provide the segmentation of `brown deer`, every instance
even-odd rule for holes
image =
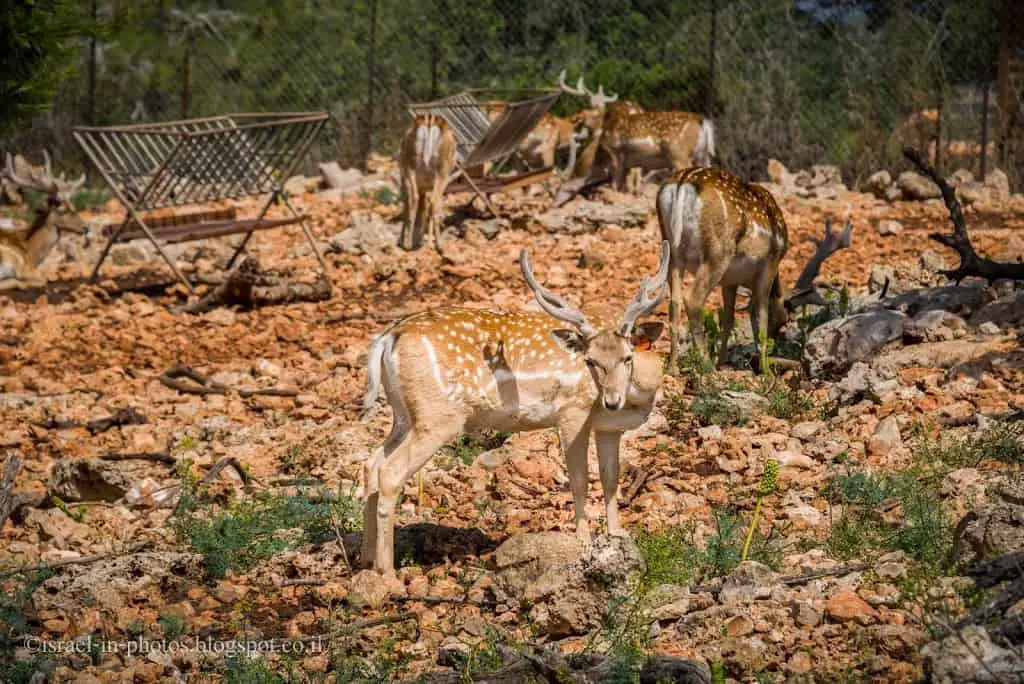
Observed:
[[[674,172],[693,166],[709,166],[715,153],[715,135],[712,121],[699,114],[681,111],[654,111],[632,112],[624,108],[609,108],[595,137],[601,148],[607,152],[613,184],[617,190],[636,190],[626,186],[626,173],[635,167],[647,172],[668,169]]]
[[[38,268],[56,245],[63,232],[86,234],[86,224],[79,216],[71,201],[74,194],[85,182],[84,174],[77,180],[68,180],[62,173],[58,178],[53,175],[48,154],[44,151],[44,167],[33,167],[19,155],[13,161],[10,153],[6,157],[6,163],[0,177],[19,189],[43,194],[43,203],[35,212],[32,222],[24,229],[0,230],[0,279],[24,278],[39,278]]]
[[[759,185],[747,183],[724,169],[697,167],[684,170],[660,186],[655,203],[662,236],[671,246],[670,275],[670,369],[677,372],[681,330],[681,308],[685,306],[694,347],[701,356],[708,356],[702,318],[704,302],[715,287],[722,286],[721,344],[717,364],[724,363],[727,344],[733,328],[737,289],[741,284],[751,290],[750,318],[755,340],[759,346],[770,336],[775,337],[788,319],[778,276],[779,264],[788,249],[788,233],[784,216],[769,191]],[[688,288],[683,290],[683,271],[692,272],[693,278]]]
[[[402,232],[400,238],[400,246],[407,250],[417,249],[421,246],[424,234],[439,248],[438,211],[444,200],[444,191],[451,176],[456,162],[456,141],[449,124],[439,115],[423,114],[415,117],[405,133],[402,143],[399,162],[404,206]]]
[[[444,444],[464,433],[487,429],[517,432],[555,427],[567,465],[574,504],[577,536],[586,543],[591,538],[585,507],[588,486],[587,453],[591,433],[595,433],[609,534],[622,535],[617,509],[618,457],[622,432],[642,425],[648,419],[662,375],[661,356],[648,350],[664,329],[661,322],[636,323],[660,304],[669,264],[668,244],[663,244],[658,274],[643,279],[639,292],[618,318],[584,313],[536,282],[526,250],[521,251],[520,264],[525,278],[544,313],[519,313],[451,307],[429,310],[398,320],[374,338],[369,353],[368,388],[364,401],[364,419],[372,416],[382,384],[393,413],[391,434],[366,462],[362,563],[383,573],[393,573],[393,512],[404,485]]]

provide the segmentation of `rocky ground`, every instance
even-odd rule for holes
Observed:
[[[554,680],[568,662],[577,681],[630,681],[650,654],[691,660],[675,681],[1007,681],[1021,666],[1018,601],[953,634],[952,626],[996,597],[1002,577],[978,564],[1024,549],[1024,502],[1020,413],[1024,408],[1024,295],[1012,282],[947,284],[935,270],[954,260],[927,239],[928,231],[949,231],[946,209],[938,199],[909,199],[911,182],[878,179],[876,193],[851,193],[826,171],[773,176],[793,245],[781,269],[784,284],[794,283],[829,215],[854,221],[854,245],[827,260],[821,276],[850,293],[826,309],[794,318],[779,353],[801,359],[808,373],[778,372],[761,379],[740,368],[713,372],[689,362],[678,377],[666,375],[656,414],[624,444],[623,519],[635,542],[600,539],[590,551],[575,543],[566,474],[554,434],[487,435],[448,446],[406,490],[399,513],[398,582],[350,571],[359,545],[361,463],[388,432],[389,412],[358,422],[369,336],[395,318],[437,304],[533,308],[516,257],[527,246],[545,283],[579,303],[624,302],[658,261],[652,185],[638,198],[604,189],[551,211],[547,195],[496,197],[503,219],[461,211],[445,234],[444,254],[396,250],[398,204],[384,164],[375,177],[335,191],[295,180],[295,200],[326,252],[333,295],[328,301],[191,314],[176,310],[188,297],[144,241],[116,247],[97,287],[81,284],[101,245],[66,239],[44,265],[49,288],[0,290],[0,450],[24,455],[0,552],[1,681],[29,681],[36,670],[55,681],[395,681],[495,681]],[[1024,197],[973,184],[966,216],[977,251],[1005,261],[1023,258]],[[259,233],[250,248],[263,267],[294,281],[314,278],[317,262],[299,230]],[[182,271],[210,275],[230,252],[229,239],[171,247]],[[195,395],[160,380],[175,365],[194,369],[227,389]],[[234,639],[267,645],[272,638],[277,651],[253,659],[224,651]],[[603,504],[592,453],[589,514],[598,521]],[[110,206],[86,216],[96,227],[119,218]],[[739,561],[755,509],[757,517],[748,561]],[[157,284],[133,292],[117,289],[130,279]],[[42,644],[74,646],[71,653],[42,653]],[[775,483],[763,475],[770,459],[780,466]],[[641,682],[655,679],[648,659]],[[737,359],[750,332],[740,330]]]

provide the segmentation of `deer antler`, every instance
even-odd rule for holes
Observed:
[[[583,76],[579,78],[575,87],[568,86],[565,81],[566,71],[564,69],[559,73],[558,84],[563,92],[581,97],[588,97],[592,108],[602,109],[608,104],[617,100],[619,96],[616,94],[608,95],[603,92],[603,85],[599,85],[598,91],[595,93],[585,87]]]
[[[15,167],[19,165],[14,162],[10,154],[6,154],[6,163],[2,175],[21,188],[55,196],[60,195],[69,196],[85,182],[85,174],[74,180],[67,180],[63,172],[59,177],[55,177],[52,172],[51,160],[45,149],[43,153],[44,163],[42,168],[34,168],[19,155],[16,159],[21,161],[24,166],[28,168],[27,176],[19,174]]]
[[[646,276],[642,280],[639,291],[632,301],[627,305],[618,329],[620,335],[627,337],[631,334],[633,327],[638,319],[654,310],[664,298],[664,292],[662,288],[667,279],[670,253],[668,241],[662,241],[659,268],[653,278]]]
[[[533,273],[527,250],[523,248],[520,255],[520,263],[523,274],[529,286],[534,293],[538,303],[544,311],[555,318],[575,327],[583,337],[588,339],[596,334],[596,332],[583,313],[568,303],[565,299],[551,292],[538,283]]]
[[[837,251],[850,247],[852,243],[852,221],[848,220],[842,232],[836,232],[832,230],[833,218],[828,216],[825,220],[825,236],[819,240],[812,237],[807,238],[816,244],[816,249],[801,272],[791,293],[785,303],[788,310],[792,311],[801,306],[809,304],[823,306],[827,303],[816,288],[814,282],[824,261]]]

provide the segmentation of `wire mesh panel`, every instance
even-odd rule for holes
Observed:
[[[529,99],[509,102],[500,116],[492,122],[486,114],[483,106],[472,94],[482,92],[499,92],[488,89],[478,89],[465,91],[436,101],[409,105],[409,111],[413,116],[430,113],[442,116],[452,128],[456,138],[458,159],[464,166],[473,166],[504,157],[515,151],[526,136],[552,107],[561,93],[556,90],[526,90],[504,91],[514,95],[537,93],[544,94]]]
[[[326,122],[329,115],[322,113],[241,114],[164,123],[106,127],[77,127],[74,132],[75,139],[93,162],[115,192],[137,210],[147,210],[272,192],[283,183]]]

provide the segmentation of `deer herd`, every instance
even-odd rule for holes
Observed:
[[[515,312],[456,307],[433,308],[397,320],[373,338],[368,355],[368,386],[363,403],[363,420],[374,415],[382,392],[393,414],[390,435],[365,463],[362,564],[387,575],[394,572],[393,515],[404,486],[442,446],[463,434],[488,430],[515,432],[554,428],[567,465],[578,539],[588,544],[591,534],[586,512],[589,443],[595,441],[608,533],[624,535],[618,516],[619,451],[623,433],[647,422],[663,375],[662,357],[652,349],[664,330],[661,322],[640,322],[669,295],[669,372],[676,372],[683,337],[682,312],[685,307],[693,352],[706,356],[703,307],[712,289],[722,287],[720,365],[733,328],[738,290],[742,286],[750,292],[750,321],[759,356],[768,352],[763,345],[781,331],[792,303],[823,303],[812,284],[823,260],[850,243],[850,224],[842,234],[833,233],[830,225],[788,299],[783,296],[778,269],[790,246],[785,219],[769,190],[710,165],[716,151],[712,121],[694,113],[645,111],[639,104],[586,88],[581,77],[574,88],[566,85],[563,71],[558,84],[564,92],[587,98],[590,105],[571,121],[547,114],[521,145],[524,156],[551,165],[559,149],[570,147],[569,174],[584,181],[604,174],[620,189],[635,191],[642,173],[668,170],[671,175],[659,186],[654,203],[660,229],[658,271],[641,279],[636,296],[619,312],[602,307],[579,308],[540,284],[525,248],[519,258],[522,275],[542,312]],[[399,160],[403,205],[402,247],[413,250],[425,237],[437,243],[439,208],[457,160],[457,142],[450,124],[440,115],[417,115],[402,138]],[[48,155],[40,168],[8,155],[0,178],[10,187],[42,194],[44,201],[25,230],[0,229],[0,279],[32,275],[63,231],[85,232],[70,199],[85,180],[53,175]]]
[[[652,350],[664,327],[661,322],[639,322],[658,307],[669,284],[669,370],[675,373],[682,342],[681,310],[685,307],[693,351],[706,356],[703,307],[713,288],[722,287],[721,344],[717,362],[722,365],[734,323],[736,297],[741,286],[750,291],[750,320],[758,355],[767,354],[766,341],[777,336],[787,320],[787,304],[779,278],[779,266],[790,245],[785,218],[769,190],[710,165],[715,149],[713,122],[690,112],[646,112],[640,105],[586,89],[581,78],[575,87],[566,86],[563,73],[558,80],[562,91],[589,98],[589,106],[571,124],[550,115],[541,121],[530,149],[549,163],[560,145],[572,145],[571,174],[582,179],[607,173],[617,188],[629,190],[626,175],[668,169],[672,175],[658,189],[655,206],[661,233],[659,267],[654,276],[642,278],[638,293],[619,314],[577,308],[539,283],[525,248],[520,255],[521,272],[543,313],[444,307],[420,312],[395,321],[372,339],[368,360],[368,387],[363,404],[363,419],[373,416],[382,391],[392,411],[391,433],[364,464],[364,530],[361,554],[363,566],[388,575],[394,572],[393,514],[404,486],[443,445],[465,433],[489,430],[515,432],[554,428],[568,469],[577,537],[586,544],[592,536],[586,512],[589,443],[594,435],[608,533],[625,535],[618,518],[619,450],[623,432],[641,426],[651,413],[663,373],[662,357]],[[797,283],[795,300],[819,303],[813,281],[824,258],[849,244],[850,226],[838,237],[828,222],[825,236]],[[442,139],[448,130],[434,122],[417,118],[410,127],[405,140]],[[403,146],[402,164],[421,169],[421,157],[405,158],[415,148]],[[576,159],[575,143],[588,137],[588,146]],[[434,207],[445,186],[434,181]],[[450,171],[446,157],[435,179]],[[685,272],[693,274],[688,287],[683,285]]]

